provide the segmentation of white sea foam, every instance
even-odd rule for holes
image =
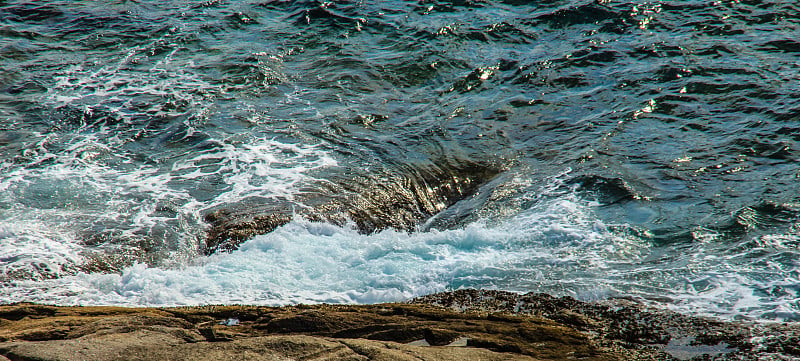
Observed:
[[[4,239],[0,261],[0,278],[17,278],[23,268],[34,278],[70,275],[82,264],[87,253],[126,254],[129,262],[142,258],[142,247],[170,253],[159,260],[160,264],[182,265],[195,256],[204,225],[200,219],[204,210],[248,198],[290,197],[311,180],[309,171],[336,165],[336,161],[322,147],[275,140],[273,136],[255,131],[242,134],[216,133],[203,134],[203,148],[163,154],[137,148],[138,139],[159,137],[173,127],[185,130],[186,136],[191,136],[212,111],[216,99],[226,93],[223,83],[198,72],[191,60],[175,54],[187,50],[179,44],[187,34],[176,28],[164,30],[160,36],[103,58],[89,59],[67,66],[55,74],[52,85],[40,102],[53,111],[52,130],[30,136],[36,142],[27,145],[17,159],[0,159],[0,229]],[[34,251],[49,246],[53,253],[49,258]],[[149,122],[166,123],[152,127]]]
[[[130,247],[149,239],[163,243],[173,254],[166,260],[181,264],[192,257],[197,246],[196,239],[202,229],[201,214],[205,209],[248,197],[290,197],[299,187],[313,180],[308,174],[310,170],[337,165],[335,161],[320,147],[281,143],[273,139],[250,136],[246,143],[226,140],[210,140],[218,145],[170,164],[143,164],[134,162],[129,154],[122,152],[107,152],[98,135],[90,133],[72,141],[69,148],[61,152],[51,152],[44,142],[27,164],[4,163],[0,165],[0,204],[14,205],[0,210],[0,228],[5,239],[0,260],[0,274],[8,275],[21,268],[31,269],[30,264],[39,262],[34,250],[59,244],[48,261],[54,274],[67,273],[81,263],[86,250],[82,242],[93,235],[112,232],[116,238],[113,242],[130,242]],[[208,187],[212,180],[217,188]],[[85,157],[90,152],[96,156]]]
[[[337,303],[366,303],[396,301],[419,295],[461,287],[482,287],[523,291],[534,290],[562,294],[596,296],[605,292],[605,273],[614,261],[631,261],[638,257],[638,251],[643,245],[618,238],[590,216],[589,209],[571,196],[539,204],[502,224],[491,226],[475,223],[456,230],[422,232],[411,234],[389,230],[371,235],[361,235],[351,228],[296,220],[269,234],[254,237],[235,251],[196,259],[191,264],[176,268],[157,268],[140,264],[127,268],[120,274],[82,274],[39,282],[18,281],[1,293],[0,301],[25,300],[64,304],[182,305],[214,303],[280,304],[330,302]],[[15,292],[13,288],[38,290],[31,293]],[[625,246],[623,251],[614,246],[614,242]]]
[[[29,220],[25,222],[16,222],[9,220],[4,220],[0,226],[0,266],[2,266],[2,275],[38,280],[49,277],[59,277],[70,271],[64,268],[79,261],[80,247],[71,242],[71,236],[66,232],[62,232],[35,220]]]
[[[672,301],[667,306],[683,312],[700,313],[711,316],[720,315],[734,318],[758,320],[797,321],[800,317],[800,264],[797,260],[800,255],[796,248],[798,238],[792,234],[771,234],[761,236],[754,240],[740,241],[741,244],[709,243],[697,242],[688,249],[684,249],[672,263],[680,266],[672,272],[663,271],[658,282],[669,282],[676,285],[673,290]]]
[[[597,219],[592,210],[599,205],[584,201],[560,183],[561,175],[532,191],[529,207],[499,222],[469,224],[462,229],[410,233],[389,230],[370,235],[361,235],[351,228],[296,220],[269,234],[253,237],[234,252],[180,260],[170,266],[155,267],[139,263],[112,274],[69,272],[56,273],[57,279],[19,279],[6,281],[0,289],[0,303],[24,301],[64,304],[148,305],[152,306],[239,303],[276,305],[299,303],[367,303],[397,301],[432,292],[469,287],[542,292],[591,300],[620,296],[631,296],[689,313],[731,318],[772,319],[796,319],[800,311],[799,267],[786,259],[796,259],[796,238],[770,235],[758,241],[764,251],[774,252],[784,260],[752,257],[753,247],[741,247],[742,253],[730,252],[717,242],[696,242],[686,245],[659,247],[645,239],[618,232]],[[186,198],[181,212],[196,212],[202,203],[192,200],[185,184],[173,185],[174,180],[191,181],[227,173],[250,174],[251,178],[235,180],[246,186],[229,188],[231,200],[251,194],[265,195],[295,187],[309,167],[325,167],[336,163],[320,150],[263,139],[243,148],[227,144],[176,163],[170,169],[173,179],[145,169],[120,175],[113,168],[100,171],[85,181],[92,189],[138,196],[151,206],[165,193]],[[4,246],[0,261],[7,272],[23,269],[58,269],[77,261],[81,250],[67,226],[45,222],[14,225],[14,216],[0,226]],[[4,181],[7,189],[48,179],[49,184],[82,171],[43,167],[36,173],[13,174]],[[157,218],[140,209],[132,223],[157,225]],[[43,220],[55,219],[52,209],[37,209]],[[57,207],[63,220],[81,217]],[[210,161],[227,170],[218,174],[219,168],[202,168]],[[706,239],[707,231],[697,230],[698,239]],[[278,162],[280,167],[270,167],[271,162]],[[296,161],[297,168],[286,167]],[[18,214],[29,214],[32,208]]]
[[[311,180],[310,171],[336,166],[336,160],[320,146],[287,143],[256,134],[225,135],[206,140],[208,146],[161,162],[143,162],[123,147],[131,140],[124,133],[137,131],[135,116],[160,117],[187,117],[186,128],[208,115],[214,99],[224,91],[192,73],[190,64],[173,64],[170,51],[144,71],[130,64],[147,51],[136,47],[116,63],[92,68],[76,65],[62,74],[46,99],[52,107],[67,106],[83,110],[89,122],[97,105],[131,127],[102,124],[76,124],[83,132],[40,134],[40,141],[25,150],[26,162],[3,161],[0,165],[0,268],[0,302],[31,301],[62,304],[172,305],[223,303],[279,304],[324,302],[365,303],[396,301],[423,294],[463,287],[478,287],[568,295],[589,300],[618,296],[633,296],[645,300],[668,300],[665,305],[685,312],[755,319],[796,319],[800,313],[800,274],[797,263],[765,261],[753,266],[751,248],[739,254],[716,248],[715,233],[697,229],[691,249],[662,250],[641,238],[616,232],[595,217],[592,210],[599,205],[583,201],[562,184],[568,172],[533,186],[520,177],[513,186],[526,209],[506,213],[503,221],[489,225],[474,222],[463,229],[409,234],[392,231],[363,236],[349,228],[295,221],[267,235],[257,236],[232,253],[195,258],[197,237],[202,237],[201,213],[206,209],[248,198],[289,198]],[[157,267],[139,262],[118,274],[80,273],[86,252],[85,237],[108,231],[115,232],[116,246],[132,248],[154,239],[172,253]],[[763,236],[760,249],[797,260],[796,236]],[[134,100],[142,96],[161,97],[174,104],[148,104]]]
[[[186,304],[227,303],[282,304],[305,302],[365,303],[400,300],[461,285],[480,284],[490,288],[503,279],[496,274],[513,271],[533,256],[520,251],[525,240],[507,231],[489,229],[476,225],[459,230],[410,234],[388,230],[374,235],[362,235],[349,228],[295,221],[269,234],[255,237],[230,254],[217,254],[180,269],[153,268],[140,264],[128,268],[120,275],[81,274],[43,282],[17,281],[13,287],[41,289],[33,295],[35,301],[69,304],[182,305]],[[11,301],[18,293],[6,288],[0,301]],[[546,254],[539,253],[533,257],[552,258]],[[543,261],[552,264],[558,260]]]

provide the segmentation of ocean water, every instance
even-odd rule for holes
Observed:
[[[800,6],[792,1],[378,1],[10,1],[0,1],[0,303],[31,301],[57,304],[186,305],[214,303],[281,304],[328,302],[361,303],[396,301],[438,291],[477,287],[570,296],[585,300],[627,298],[683,312],[732,319],[800,321]],[[243,204],[301,199],[310,190],[337,191],[330,179],[397,180],[387,175],[442,161],[462,159],[499,166],[503,171],[466,198],[409,232],[389,229],[369,234],[359,233],[352,224],[331,224],[298,218],[268,234],[254,236],[234,251],[204,255],[207,212]]]

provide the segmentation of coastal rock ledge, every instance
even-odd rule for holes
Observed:
[[[770,323],[726,322],[649,308],[631,301],[581,302],[568,297],[557,298],[542,294],[519,294],[501,291],[461,290],[420,297],[405,303],[366,305],[301,305],[281,307],[244,306],[212,306],[157,308],[94,307],[62,307],[26,303],[0,306],[0,361],[39,360],[317,360],[732,360],[800,360],[800,327],[793,323]]]

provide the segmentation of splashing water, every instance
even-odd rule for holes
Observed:
[[[0,302],[32,301],[65,304],[169,305],[215,303],[377,302],[398,300],[441,290],[478,287],[568,295],[587,300],[626,297],[691,313],[756,320],[796,320],[800,318],[800,209],[796,183],[800,170],[797,61],[799,8],[792,2],[683,2],[679,5],[661,1],[440,2],[192,1],[121,2],[6,1],[0,4],[0,251]],[[427,221],[413,234],[389,230],[365,236],[348,227],[296,219],[271,233],[251,238],[234,252],[203,256],[201,250],[208,226],[202,218],[210,210],[276,200],[292,200],[305,191],[318,192],[333,179],[358,179],[386,173],[395,174],[444,158],[504,165],[504,171],[467,198]]]

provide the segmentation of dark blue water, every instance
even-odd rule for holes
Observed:
[[[55,303],[148,304],[339,302],[379,302],[461,287],[481,287],[570,295],[583,299],[628,297],[693,313],[768,320],[800,318],[800,199],[798,181],[800,174],[800,6],[791,1],[387,1],[379,3],[295,1],[0,1],[0,281],[2,302],[26,300]],[[455,205],[417,232],[386,231],[366,236],[350,228],[297,220],[268,235],[257,236],[232,253],[203,256],[204,214],[220,207],[279,198],[289,199],[332,178],[378,178],[425,166],[466,159],[503,169],[474,196]]]

